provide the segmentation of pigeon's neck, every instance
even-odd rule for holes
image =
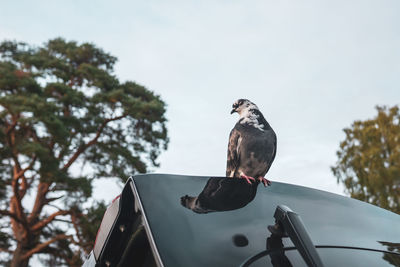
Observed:
[[[265,119],[262,113],[257,109],[247,109],[249,110],[244,110],[240,115],[239,123],[251,126],[262,131],[266,130],[271,127]]]

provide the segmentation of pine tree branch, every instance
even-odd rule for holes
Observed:
[[[0,215],[5,216],[7,216],[13,219],[19,223],[26,226],[26,223],[19,218],[16,214],[7,210],[0,210]]]
[[[57,200],[61,199],[62,198],[66,196],[62,195],[61,196],[49,198],[46,198],[45,202],[47,206],[48,204],[49,206],[49,203],[54,201]],[[52,191],[50,188],[49,191]],[[59,207],[58,209],[60,210]]]
[[[70,212],[65,210],[61,210],[52,214],[45,219],[44,219],[41,221],[40,221],[31,227],[31,231],[33,231],[33,232],[41,230],[43,228],[53,221],[57,216],[60,216],[65,215],[69,213]]]
[[[11,207],[15,209],[17,216],[19,216],[19,218],[25,218],[26,220],[26,217],[23,211],[22,203],[20,194],[19,189],[19,185],[18,180],[14,180],[13,178],[12,182],[12,186],[14,195],[12,196],[10,201]]]
[[[30,185],[29,184],[27,181],[25,174],[28,170],[32,169],[32,168],[35,163],[37,158],[36,155],[35,155],[29,165],[25,168],[21,170],[16,174],[18,176],[14,179],[21,179],[21,188],[19,194],[20,198],[23,199]]]
[[[24,176],[25,172],[31,169],[32,169],[33,166],[36,161],[37,157],[35,155],[29,165],[25,168],[16,173],[16,177],[14,177],[14,179],[18,179]]]
[[[58,222],[62,222],[65,223],[72,224],[72,222],[68,220],[60,219],[56,218],[52,221]]]
[[[7,124],[6,135],[9,135],[10,132],[13,131],[18,123],[18,120],[20,116],[19,114],[15,116],[12,116],[12,119],[13,121],[11,125],[8,125],[8,123],[5,124]],[[11,114],[13,113],[11,112],[10,111],[7,107],[5,107],[9,112]]]
[[[63,210],[63,209],[53,204],[50,204],[49,201],[47,201],[48,203],[46,205],[57,209],[58,210]]]
[[[34,219],[38,218],[38,217],[42,210],[44,205],[46,205],[46,196],[49,191],[50,183],[40,182],[37,188],[37,191],[34,206],[31,213],[28,218],[28,222],[30,222],[34,221]]]
[[[20,115],[12,116],[13,123],[8,128],[6,132],[8,146],[11,148],[11,157],[14,162],[13,171],[13,175],[11,185],[13,191],[13,195],[10,200],[11,211],[15,210],[16,214],[20,221],[26,222],[26,216],[23,210],[22,203],[22,199],[25,193],[24,191],[21,192],[19,188],[19,179],[23,176],[25,179],[24,175],[25,171],[22,170],[21,165],[18,159],[18,152],[15,147],[15,139],[16,139],[14,130],[19,118]],[[24,184],[26,187],[26,178]]]
[[[14,252],[13,251],[6,248],[0,248],[0,252],[10,253]]]
[[[7,135],[12,131],[14,130],[18,122],[16,119],[12,124],[7,127],[6,131],[6,135]]]
[[[83,145],[81,145],[68,161],[63,167],[62,170],[65,171],[69,168],[82,153],[89,147],[96,143],[101,134],[106,126],[109,122],[118,120],[123,118],[127,116],[127,114],[123,114],[123,115],[112,118],[106,119],[101,125],[97,131],[95,137],[87,143]]]
[[[34,248],[25,253],[22,257],[22,260],[26,260],[30,258],[33,254],[39,253],[45,249],[51,244],[59,240],[68,239],[72,238],[73,237],[71,235],[61,234],[58,235],[57,235],[51,239],[43,243],[39,244]]]
[[[60,151],[58,155],[57,154],[56,159],[61,160],[65,155],[69,149],[70,144],[71,144],[73,139],[75,138],[78,133],[78,132],[74,131],[76,132],[70,132],[70,135],[67,142],[68,145],[64,146]]]
[[[22,202],[22,198],[20,194],[25,192],[20,192],[19,185],[19,179],[16,179],[18,173],[21,168],[17,158],[15,160],[13,180],[12,178],[11,185],[13,191],[13,195],[10,200],[10,205],[11,211],[15,211],[17,216],[19,220],[23,222],[23,225],[26,225],[26,215],[23,211]],[[12,217],[12,219],[16,219],[14,218]]]
[[[77,238],[78,238],[78,242],[81,243],[83,242],[83,239],[79,230],[77,218],[77,214],[71,214],[71,222],[75,230]],[[83,214],[79,214],[79,216],[84,216]]]

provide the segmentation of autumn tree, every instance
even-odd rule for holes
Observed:
[[[390,107],[377,107],[377,116],[373,119],[362,121],[355,121],[350,128],[343,129],[346,135],[345,140],[340,143],[340,148],[337,152],[338,160],[332,170],[338,181],[344,184],[346,192],[352,197],[373,204],[400,214],[400,114],[398,106]]]
[[[118,177],[124,179],[135,173],[144,173],[150,168],[156,166],[159,153],[166,148],[168,142],[165,115],[165,103],[155,94],[142,86],[130,81],[120,82],[112,71],[117,59],[91,43],[68,42],[60,38],[49,41],[39,48],[23,43],[5,41],[0,44],[0,213],[0,250],[3,263],[15,267],[25,267],[34,254],[46,254],[48,263],[52,265],[80,266],[83,253],[91,250],[98,225],[94,223],[99,221],[105,208],[104,204],[91,206],[86,210],[81,207],[91,196],[93,179],[100,177]]]

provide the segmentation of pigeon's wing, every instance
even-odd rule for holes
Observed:
[[[272,153],[272,156],[269,162],[268,163],[268,169],[265,171],[268,172],[275,158],[277,149],[277,139],[275,134],[273,131],[274,135],[274,143],[273,147],[274,149]]]
[[[240,138],[240,133],[237,129],[233,128],[230,134],[228,146],[227,162],[226,175],[228,177],[233,177],[238,167],[240,162],[239,153],[240,142],[241,136]]]

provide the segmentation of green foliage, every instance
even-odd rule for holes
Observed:
[[[346,135],[346,139],[340,144],[340,150],[337,152],[338,160],[335,166],[331,168],[338,181],[343,183],[347,192],[352,197],[360,200],[365,201],[400,214],[400,114],[398,106],[391,107],[393,108],[381,107],[377,107],[378,115],[373,119],[362,121],[355,121],[350,128],[343,129]]]
[[[84,211],[84,212],[77,206],[72,207],[72,218],[71,222],[76,233],[80,248],[84,251],[85,254],[89,254],[93,247],[97,234],[98,229],[106,209],[105,203],[101,202],[95,202],[92,206]],[[46,252],[51,255],[48,257],[41,257],[41,262],[48,266],[60,266],[64,265],[71,266],[82,266],[82,261],[80,253],[72,248],[69,240],[62,239],[46,248]],[[65,232],[56,226],[45,230],[43,234],[44,237],[48,238],[56,234],[62,234]]]
[[[75,217],[77,221],[76,224],[77,225],[79,234],[81,238],[81,246],[84,251],[88,254],[92,250],[97,234],[98,229],[102,219],[107,207],[106,207],[105,203],[101,202],[96,202],[89,208],[83,213],[76,210]]]
[[[0,103],[5,109],[0,119],[5,120],[7,116],[18,116],[18,122],[21,127],[18,133],[19,138],[17,142],[21,148],[21,153],[30,156],[36,154],[41,162],[47,162],[44,172],[57,170],[61,159],[66,159],[78,148],[94,137],[106,119],[110,119],[120,116],[125,116],[117,122],[110,121],[103,130],[101,138],[97,139],[98,145],[92,147],[82,156],[91,164],[97,175],[116,176],[125,178],[135,172],[147,172],[147,163],[141,156],[147,153],[153,165],[157,165],[155,161],[160,151],[167,143],[167,131],[165,125],[165,104],[158,96],[145,88],[133,82],[120,83],[111,73],[116,59],[90,44],[78,45],[74,42],[66,42],[60,38],[48,42],[45,47],[33,49],[24,44],[5,42],[0,46],[0,50],[3,60],[0,64],[0,82],[1,94]],[[27,138],[27,131],[34,131],[42,138],[40,143]],[[54,153],[49,152],[49,145],[53,146]]]
[[[117,177],[123,180],[135,173],[145,173],[152,167],[158,166],[157,159],[161,151],[167,148],[168,140],[165,115],[166,105],[158,95],[138,84],[130,81],[120,82],[112,71],[117,59],[90,43],[79,44],[58,38],[50,41],[40,47],[34,47],[27,44],[7,41],[0,43],[0,158],[0,198],[4,207],[8,200],[22,201],[26,191],[36,197],[39,214],[32,214],[38,218],[29,218],[33,223],[46,217],[45,206],[54,201],[70,214],[89,198],[92,192],[91,181],[96,177]],[[79,225],[82,237],[88,235],[84,248],[86,252],[89,240],[94,241],[91,227],[98,228],[90,214],[97,212],[89,209],[85,214],[83,210]],[[22,247],[25,249],[34,248],[45,236],[45,229]],[[28,207],[24,207],[23,213],[16,214],[23,221],[30,216]],[[70,242],[66,239],[52,243],[66,246],[70,247]],[[18,190],[10,188],[13,181],[18,185]],[[19,178],[15,173],[25,171]],[[55,231],[46,238],[54,236]],[[55,250],[47,249],[50,254]],[[105,206],[99,205],[99,211]],[[17,239],[17,245],[23,242]]]

